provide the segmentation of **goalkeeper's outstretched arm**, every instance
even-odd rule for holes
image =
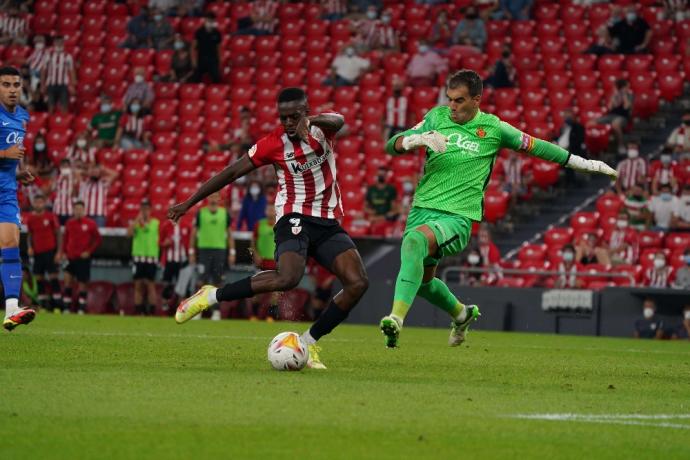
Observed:
[[[397,134],[389,139],[385,148],[387,152],[392,155],[399,155],[411,150],[421,147],[424,147],[433,151],[443,153],[446,149],[447,138],[440,133],[429,129],[426,125],[426,121],[423,121],[412,128]]]
[[[502,147],[505,147],[547,160],[578,171],[590,173],[600,173],[616,179],[618,174],[616,170],[599,160],[589,160],[569,152],[557,145],[531,136],[517,129],[505,122],[501,122]]]

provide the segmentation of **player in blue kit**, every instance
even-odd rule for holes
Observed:
[[[0,67],[0,253],[2,260],[0,267],[0,276],[4,288],[5,304],[5,317],[2,326],[9,331],[22,324],[28,324],[34,319],[36,312],[32,309],[19,306],[19,298],[22,281],[22,271],[19,248],[21,223],[17,195],[17,180],[27,184],[34,179],[28,171],[18,169],[25,152],[23,142],[29,117],[28,111],[18,105],[23,87],[20,72],[14,67]]]

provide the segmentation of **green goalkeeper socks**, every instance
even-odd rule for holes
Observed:
[[[445,283],[438,278],[433,278],[430,282],[421,284],[418,293],[418,295],[438,307],[447,312],[452,318],[456,320],[464,309],[464,305],[460,302],[456,298]]]
[[[422,281],[424,270],[423,263],[424,259],[428,254],[428,242],[425,235],[419,231],[413,230],[403,238],[401,250],[401,267],[396,282],[394,295],[393,314],[402,320],[404,319],[418,291]]]

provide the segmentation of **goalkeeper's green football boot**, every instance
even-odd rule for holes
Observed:
[[[393,315],[383,317],[380,323],[380,328],[382,332],[385,336],[385,344],[387,348],[397,348],[399,335],[402,328],[402,322],[398,318]]]

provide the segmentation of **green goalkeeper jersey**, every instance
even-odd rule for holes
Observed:
[[[446,136],[448,140],[446,153],[439,153],[427,149],[424,172],[415,192],[413,206],[434,209],[463,216],[476,221],[481,221],[483,213],[483,197],[498,153],[501,148],[508,148],[565,165],[570,153],[558,146],[532,137],[502,121],[496,116],[479,111],[472,120],[464,124],[458,124],[451,119],[451,112],[449,106],[437,106],[426,114],[423,121],[412,128],[396,135],[387,142],[386,149],[389,154],[400,154],[393,149],[397,138],[434,130]]]

